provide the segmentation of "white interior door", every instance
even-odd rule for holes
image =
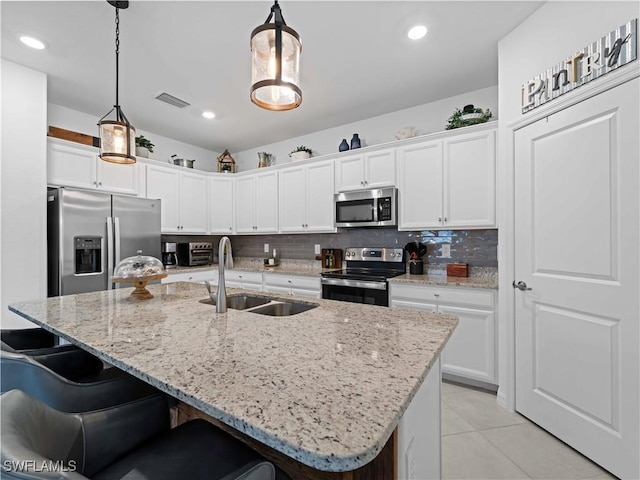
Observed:
[[[515,133],[515,279],[532,290],[515,290],[516,366],[516,409],[620,478],[640,478],[639,351],[639,219],[639,82],[637,78],[520,129]]]

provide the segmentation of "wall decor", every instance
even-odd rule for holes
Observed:
[[[523,114],[574,89],[598,78],[636,59],[637,55],[637,27],[638,19],[636,18],[621,26],[552,67],[541,73],[522,85],[521,90]]]
[[[483,111],[481,108],[477,108],[470,104],[463,107],[463,109],[456,109],[449,118],[445,129],[448,130],[474,125],[487,122],[493,115],[489,109]]]
[[[218,172],[225,173],[235,173],[236,165],[235,161],[227,149],[221,154],[221,155],[217,157],[218,163]]]

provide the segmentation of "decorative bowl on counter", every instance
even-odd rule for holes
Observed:
[[[131,283],[136,289],[131,293],[131,297],[135,299],[149,299],[154,297],[146,288],[148,282],[168,277],[164,266],[160,260],[151,256],[143,256],[141,250],[138,250],[136,256],[127,257],[118,263],[114,270],[111,280],[116,283]]]

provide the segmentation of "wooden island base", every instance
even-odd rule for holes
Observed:
[[[397,480],[398,476],[397,464],[398,450],[397,427],[382,450],[372,462],[356,470],[347,472],[329,472],[318,470],[303,464],[267,446],[186,404],[180,401],[173,411],[172,423],[176,426],[196,418],[201,418],[215,425],[254,449],[289,475],[293,480]]]

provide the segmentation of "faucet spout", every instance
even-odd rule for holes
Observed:
[[[225,267],[229,269],[233,269],[233,263],[231,241],[227,236],[223,236],[220,240],[219,244],[218,257],[219,272],[218,287],[216,303],[216,313],[225,313],[227,310],[225,279],[224,275]]]

